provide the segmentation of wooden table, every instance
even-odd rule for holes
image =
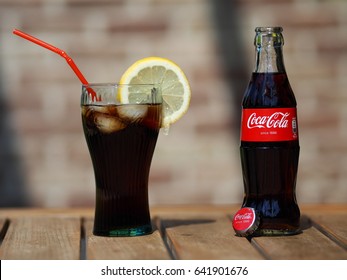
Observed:
[[[303,233],[298,235],[285,237],[257,237],[250,240],[235,236],[230,219],[237,210],[239,206],[178,206],[154,207],[151,212],[155,229],[153,234],[140,237],[119,237],[113,238],[92,236],[93,209],[0,209],[0,216],[0,259],[96,259],[158,260],[175,259],[220,259],[224,260],[235,259],[241,260],[272,259],[320,259],[347,260],[347,205],[305,205],[300,206],[302,213],[302,225]]]

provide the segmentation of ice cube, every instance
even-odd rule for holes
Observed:
[[[102,113],[108,114],[108,109],[106,107],[96,106],[82,106],[82,115],[83,115],[91,121],[93,120],[94,114],[95,113],[97,112]]]
[[[109,110],[110,111],[108,106],[89,106],[90,110],[94,112],[105,113],[105,114],[109,114]]]
[[[126,104],[128,105],[124,105],[118,106],[118,113],[121,118],[127,120],[127,122],[135,122],[142,119],[146,116],[148,108],[148,106],[143,104],[142,105],[138,104],[131,104],[133,105]]]
[[[124,129],[127,125],[118,118],[118,117],[106,114],[94,112],[94,120],[95,124],[100,131],[104,133],[110,133],[118,131]]]

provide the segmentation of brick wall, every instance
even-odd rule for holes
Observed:
[[[279,25],[284,27],[286,68],[298,102],[301,149],[300,167],[297,188],[298,202],[347,202],[347,100],[346,96],[347,78],[347,2],[343,0],[330,1],[306,0],[248,0],[244,1],[156,0],[0,0],[0,179],[0,206],[27,205],[53,207],[93,205],[94,196],[94,181],[92,168],[82,131],[79,108],[80,84],[64,60],[57,55],[10,34],[13,28],[18,28],[62,48],[71,56],[90,82],[117,81],[125,69],[137,59],[151,55],[167,57],[177,62],[187,74],[193,93],[190,109],[186,116],[172,127],[168,136],[160,134],[152,166],[150,180],[150,199],[152,204],[176,203],[241,203],[243,190],[238,149],[240,101],[252,70],[254,55],[253,39],[255,26]]]

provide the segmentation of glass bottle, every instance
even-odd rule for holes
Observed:
[[[254,42],[256,55],[255,68],[248,86],[245,92],[242,103],[241,134],[240,152],[244,186],[244,197],[242,208],[248,207],[254,209],[260,219],[260,223],[254,233],[260,235],[288,235],[298,233],[300,224],[300,211],[296,199],[296,184],[299,156],[299,145],[296,100],[288,79],[283,60],[283,44],[282,27],[257,27],[255,30],[256,34]]]

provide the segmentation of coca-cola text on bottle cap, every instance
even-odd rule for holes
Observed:
[[[260,218],[258,214],[255,210],[255,209],[248,207],[244,207],[237,211],[233,218],[232,223],[234,229],[237,235],[242,236],[248,236],[254,233],[254,232],[258,227],[260,222]]]

